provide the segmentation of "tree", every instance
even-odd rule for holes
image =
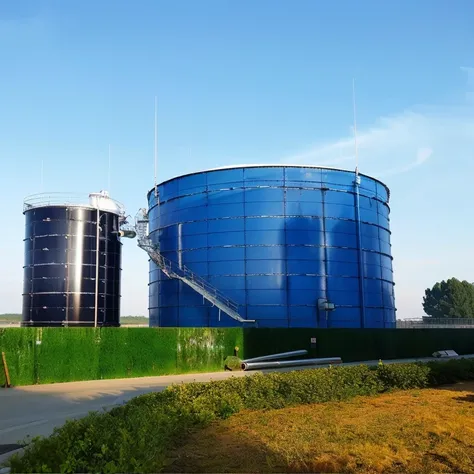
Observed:
[[[434,318],[474,318],[474,285],[466,281],[461,281],[455,278],[451,278],[446,281],[437,282],[432,289],[426,289],[423,301],[423,308],[426,314]]]

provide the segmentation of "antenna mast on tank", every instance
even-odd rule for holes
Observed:
[[[354,135],[355,157],[355,173],[357,177],[358,175],[358,150],[357,135],[356,114],[356,109],[355,88],[355,80],[353,77],[353,109],[354,131]]]
[[[40,181],[41,189],[41,193],[45,192],[44,191],[44,160],[42,160],[41,163],[41,177]]]
[[[111,146],[109,143],[108,154],[108,190],[110,196],[111,190]]]
[[[154,122],[154,187],[155,199],[157,196],[157,96],[155,96],[155,101]]]

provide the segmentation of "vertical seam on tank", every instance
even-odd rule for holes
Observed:
[[[248,269],[247,262],[247,217],[246,194],[246,190],[247,190],[245,178],[245,170],[243,170],[243,211],[244,243],[244,298],[245,318],[248,319],[248,295],[247,272],[247,267]]]
[[[382,255],[382,251],[380,247],[381,246],[380,223],[379,206],[378,201],[375,201],[376,206],[377,220],[377,234],[379,249],[378,253],[379,257],[379,261],[380,269],[379,267],[380,275],[380,293],[382,301],[382,327],[385,328],[386,326],[386,313],[384,297],[384,281],[383,274]],[[376,189],[376,196],[377,194],[377,187]]]
[[[287,252],[288,248],[287,233],[287,224],[288,220],[287,215],[287,195],[286,174],[286,170],[287,169],[283,168],[283,202],[284,208],[283,212],[284,216],[284,253],[285,275],[285,281],[286,285],[285,292],[286,302],[286,306],[287,326],[290,327],[291,326],[290,321],[289,283],[288,266],[288,257]]]
[[[106,232],[103,232],[104,236],[104,282],[103,292],[102,292],[104,300],[102,306],[102,324],[103,326],[106,320],[107,304],[107,285],[106,272],[108,257],[108,241],[107,237],[109,228],[108,227],[107,215],[105,215],[105,219],[103,224],[103,228]],[[100,292],[101,276],[101,258],[100,243],[101,239],[99,233],[99,299],[101,294]],[[99,327],[99,320],[98,325]]]
[[[36,219],[34,222],[33,247],[32,259],[31,263],[32,267],[31,282],[29,296],[29,301],[30,307],[29,314],[30,320],[32,323],[33,319],[32,320],[33,312],[33,294],[34,286],[35,266],[36,244]]]
[[[356,221],[356,225],[357,239],[359,276],[360,316],[360,322],[361,328],[365,328],[365,305],[364,284],[363,257],[361,227],[360,204],[359,186],[357,182],[357,173],[354,180],[354,190]]]
[[[149,263],[151,261],[153,270],[149,273],[151,274],[156,273],[156,279],[151,284],[155,286],[156,292],[156,305],[154,309],[156,309],[158,327],[162,327],[160,290],[162,290],[163,282],[163,275],[157,264],[149,257]],[[156,242],[153,242],[161,253],[160,237],[161,215],[161,209],[159,203],[159,191],[156,195],[152,194],[153,204],[148,212],[148,220],[150,217],[150,213],[152,213],[153,209],[156,209],[156,219],[158,223],[154,231],[156,235]],[[177,323],[179,326],[179,306],[177,309]],[[179,300],[179,283],[178,281],[177,296]],[[149,235],[150,233],[150,225],[151,221],[149,219]],[[149,297],[151,290],[151,285],[149,285]],[[150,303],[150,297],[149,299],[149,305]]]
[[[66,286],[65,291],[66,289],[66,310],[65,321],[67,327],[69,320],[69,302],[70,296],[69,292],[70,286],[70,278],[69,271],[70,273],[69,250],[69,245],[70,243],[69,238],[71,235],[71,231],[70,226],[71,220],[69,214],[69,209],[66,210],[66,216],[68,224],[65,238],[68,242],[66,246],[66,254],[65,258],[66,262]]]
[[[208,173],[205,173],[205,182],[206,180],[205,189],[205,193],[206,211],[205,215],[206,221],[206,276],[205,278],[208,282],[210,278],[209,259],[209,254],[210,250],[209,243],[209,194],[208,177]],[[207,317],[207,327],[211,327],[211,315],[213,306],[209,304],[203,297],[203,304]],[[217,311],[220,312],[219,308]]]
[[[327,302],[328,300],[328,263],[327,258],[328,254],[327,247],[326,222],[325,201],[325,195],[326,191],[322,183],[322,175],[321,178],[321,186],[320,190],[321,194],[322,210],[322,219],[323,235],[324,271],[323,282],[324,280],[324,295]],[[320,311],[318,305],[316,305],[317,312],[318,318],[317,323],[317,327],[320,327],[321,316]],[[331,326],[330,319],[326,310],[325,313],[326,320],[325,327],[327,328]]]
[[[119,237],[120,235],[118,232],[117,236],[118,242],[119,262],[118,266],[119,270],[118,278],[118,286],[114,286],[114,291],[117,290],[117,297],[112,300],[117,302],[117,306],[114,306],[115,316],[116,320],[120,327],[120,319],[121,297],[121,289],[122,267],[122,254],[123,246],[122,242]],[[120,232],[120,220],[117,216],[117,231]],[[114,280],[114,285],[117,285],[115,282]]]

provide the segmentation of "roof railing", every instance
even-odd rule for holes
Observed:
[[[93,202],[94,198],[99,197],[94,202],[109,202],[110,206],[99,205],[99,209],[115,213],[121,215],[125,215],[125,208],[123,204],[118,201],[111,198],[105,193],[75,193],[51,192],[49,193],[39,193],[27,196],[24,200],[23,207],[23,212],[36,208],[52,206],[83,207],[92,209],[96,209],[98,207]]]

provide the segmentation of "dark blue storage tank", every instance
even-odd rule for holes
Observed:
[[[190,269],[239,304],[239,312],[242,317],[256,320],[259,327],[393,328],[396,321],[389,223],[389,189],[378,180],[349,171],[310,166],[280,165],[252,165],[225,168],[190,174],[166,181],[158,186],[158,197],[152,189],[148,195],[150,227],[150,237],[164,256]],[[151,326],[213,326],[239,326],[238,322],[219,311],[183,282],[168,278],[150,261],[149,307]]]

